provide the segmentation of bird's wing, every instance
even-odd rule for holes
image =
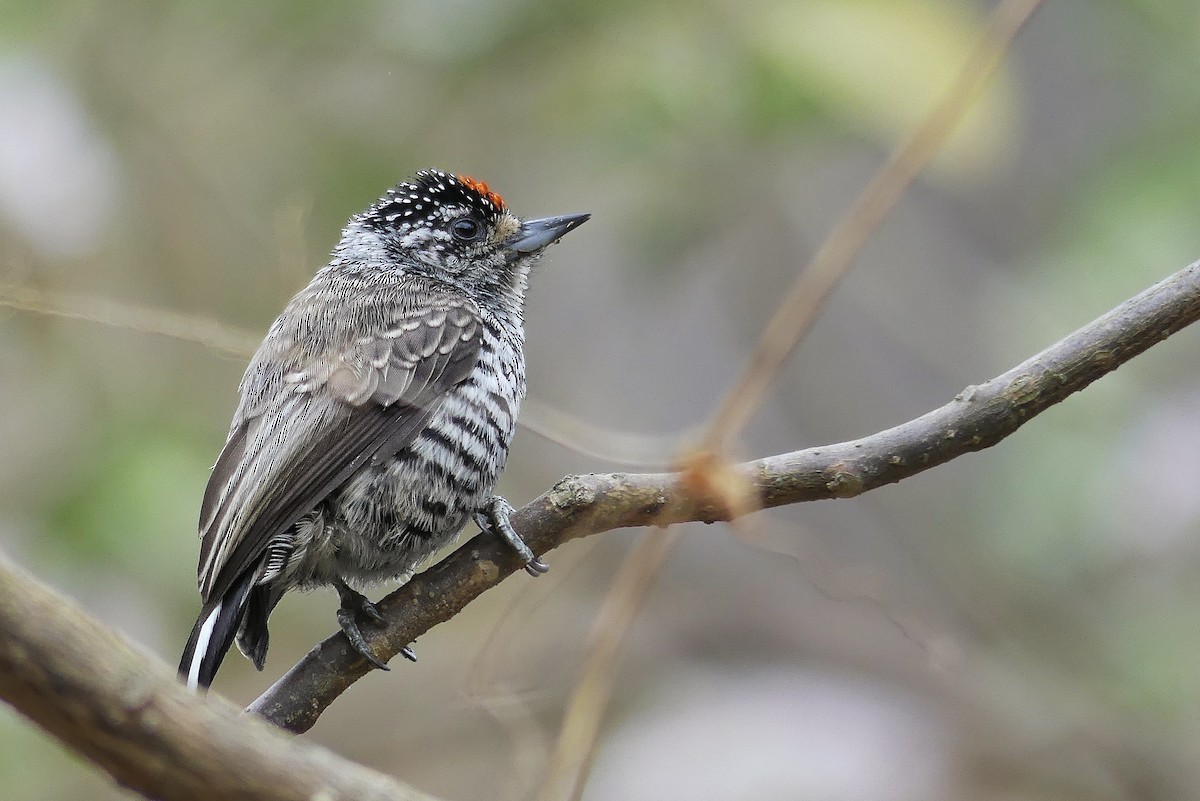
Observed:
[[[198,575],[203,600],[222,597],[239,575],[259,561],[268,543],[316,506],[367,461],[386,459],[413,441],[431,417],[447,392],[467,377],[476,364],[481,346],[481,324],[476,309],[465,301],[449,298],[395,313],[389,323],[338,352],[319,353],[297,368],[268,364],[280,373],[264,403],[242,410],[213,469],[202,505],[200,523],[202,541]]]

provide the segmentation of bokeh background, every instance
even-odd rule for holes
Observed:
[[[0,21],[0,296],[51,299],[108,319],[107,325],[0,307],[0,549],[171,664],[197,611],[195,521],[206,474],[223,440],[245,359],[145,330],[165,325],[126,306],[179,313],[188,332],[213,319],[255,340],[329,252],[345,219],[413,170],[430,165],[483,177],[525,216],[591,210],[594,219],[551,251],[535,274],[527,311],[532,425],[518,435],[501,490],[518,504],[567,474],[662,463],[711,414],[794,275],[898,139],[926,112],[978,36],[991,3],[956,0],[680,0],[133,3],[4,1]],[[755,515],[739,533],[721,525],[688,527],[628,641],[586,799],[916,799],[1185,798],[1200,794],[1200,338],[1187,330],[1033,422],[999,446],[851,501],[820,502]],[[748,457],[855,438],[912,418],[1016,363],[1200,255],[1200,7],[1189,0],[1052,0],[1020,37],[989,94],[879,232],[793,359],[738,447]],[[639,532],[623,530],[550,553],[551,574],[534,582],[519,575],[416,643],[421,662],[361,680],[323,717],[309,737],[448,799],[527,799],[538,782],[600,602]],[[0,797],[44,801],[130,797],[7,708],[0,708]],[[249,702],[335,625],[333,593],[288,596],[272,619],[272,649],[264,675],[231,655],[215,689]]]

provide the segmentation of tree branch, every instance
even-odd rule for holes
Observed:
[[[963,390],[951,402],[914,420],[858,440],[759,459],[735,467],[751,488],[758,509],[827,498],[848,498],[911,476],[964,454],[994,446],[1033,417],[1200,318],[1200,265],[1199,261],[1150,288],[1000,376]],[[516,513],[511,521],[534,552],[540,555],[572,539],[617,528],[691,521],[713,522],[730,519],[729,505],[719,493],[705,491],[706,484],[682,481],[683,473],[599,474],[568,477]],[[492,537],[478,536],[377,604],[387,622],[367,637],[377,656],[388,659],[431,627],[454,616],[471,601],[522,566],[514,554]],[[368,672],[370,666],[350,648],[340,631],[319,644],[247,709],[291,731],[305,732],[340,693]]]
[[[167,666],[133,649],[126,640],[93,619],[66,598],[28,577],[0,556],[0,697],[67,745],[105,770],[118,782],[148,797],[180,801],[310,801],[314,800],[434,801],[386,776],[346,760],[321,747],[285,736],[277,729],[241,714],[234,706],[216,697],[205,699],[186,690]]]
[[[427,798],[389,778],[344,760],[322,748],[282,736],[277,730],[241,715],[219,698],[202,699],[187,692],[166,666],[148,659],[76,606],[0,559],[0,696],[58,738],[108,771],[117,781],[148,796],[166,799],[410,799]],[[763,508],[822,498],[851,497],[999,442],[1028,420],[1200,317],[1200,262],[1163,281],[1013,369],[981,385],[967,388],[949,403],[917,419],[860,440],[765,458],[731,468]],[[590,475],[569,477],[515,514],[513,521],[536,553],[542,554],[571,539],[624,526],[730,519],[730,511],[719,485],[686,480],[688,473]],[[473,599],[522,566],[516,556],[492,537],[476,537],[443,562],[387,597],[380,605],[389,622],[370,639],[377,653],[388,657],[429,628],[453,616]],[[319,645],[249,708],[293,732],[307,730],[338,694],[368,670],[339,633]]]

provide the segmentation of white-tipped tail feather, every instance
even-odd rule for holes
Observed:
[[[223,596],[204,605],[185,646],[179,665],[179,674],[191,688],[198,690],[209,686],[217,669],[233,642],[245,618],[248,596],[253,580],[253,574],[248,572],[236,581]]]
[[[187,686],[193,690],[199,690],[199,679],[201,664],[208,652],[213,630],[223,606],[219,602],[201,626],[187,675]]]

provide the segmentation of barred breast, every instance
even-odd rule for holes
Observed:
[[[406,582],[426,558],[453,540],[487,501],[505,465],[525,387],[523,355],[518,332],[486,319],[479,359],[472,373],[444,398],[438,410],[411,445],[381,464],[368,466],[356,473],[322,505],[323,531],[303,546],[312,576],[295,576],[297,583],[324,583],[334,576],[361,584],[396,578]]]

